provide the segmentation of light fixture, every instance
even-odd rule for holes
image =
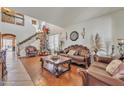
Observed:
[[[84,40],[85,36],[85,28],[83,28],[83,32],[82,30],[81,34]]]
[[[1,12],[11,16],[15,16],[15,11],[9,8],[3,7],[1,8]]]

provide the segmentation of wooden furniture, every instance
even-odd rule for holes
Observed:
[[[1,61],[0,62],[0,80],[2,80],[3,69],[2,68],[3,65]]]
[[[2,82],[4,78],[4,77],[7,73],[6,67],[7,69],[6,64],[6,51],[1,51],[0,54],[0,85],[3,85],[3,82]]]
[[[45,56],[41,58],[42,64],[42,68],[44,68],[48,70],[50,72],[57,77],[58,77],[63,73],[70,70],[71,69],[70,65],[71,61],[71,58],[61,56],[60,55],[58,59],[54,60],[52,59],[52,55],[48,55],[50,56]]]
[[[107,57],[106,59],[106,57],[102,57],[96,56],[95,59],[96,59],[95,62],[93,62],[89,68],[87,69],[89,70],[80,70],[80,74],[82,77],[83,85],[92,86],[123,86],[124,84],[124,80],[114,78],[113,76],[106,72],[106,68],[109,63],[110,63],[112,59]]]
[[[64,52],[59,55],[66,56],[67,56],[71,58],[72,59],[72,63],[74,63],[80,65],[84,65],[86,69],[87,67],[88,69],[88,67],[90,64],[90,52],[88,48],[84,46],[80,45],[72,45],[68,47],[63,50],[63,51]],[[74,50],[75,51],[74,55],[70,55],[67,53],[71,50]]]
[[[44,52],[38,51],[38,55],[41,56],[48,56],[49,54],[49,52],[45,51]]]

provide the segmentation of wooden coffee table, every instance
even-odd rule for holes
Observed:
[[[61,57],[60,55],[58,60],[52,60],[51,57],[53,56],[50,55],[48,56],[46,56],[42,57],[42,70],[44,68],[50,72],[57,77],[58,77],[65,72],[70,70],[72,68],[70,66],[71,62],[71,58],[66,57],[62,56]]]

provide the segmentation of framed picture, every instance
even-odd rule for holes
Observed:
[[[16,13],[15,18],[15,24],[18,25],[24,26],[24,15],[19,13]]]
[[[32,24],[35,25],[37,24],[37,21],[36,20],[32,20]]]

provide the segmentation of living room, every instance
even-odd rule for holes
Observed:
[[[1,7],[0,18],[1,18],[0,23],[0,29],[1,33],[0,36],[1,40],[0,43],[1,53],[5,53],[4,58],[5,62],[1,62],[1,85],[6,86],[27,86],[31,85],[40,86],[74,86],[89,85],[93,86],[95,85],[100,86],[107,85],[105,86],[112,85],[110,86],[124,85],[123,67],[124,53],[124,40],[123,35],[124,25],[123,27],[124,21],[123,17],[124,15],[124,7],[82,7],[78,8],[70,7],[71,8],[63,7],[56,7],[51,8],[41,7]],[[8,50],[12,47],[11,51]],[[9,41],[9,44],[5,43]],[[115,66],[112,64],[116,64]]]

